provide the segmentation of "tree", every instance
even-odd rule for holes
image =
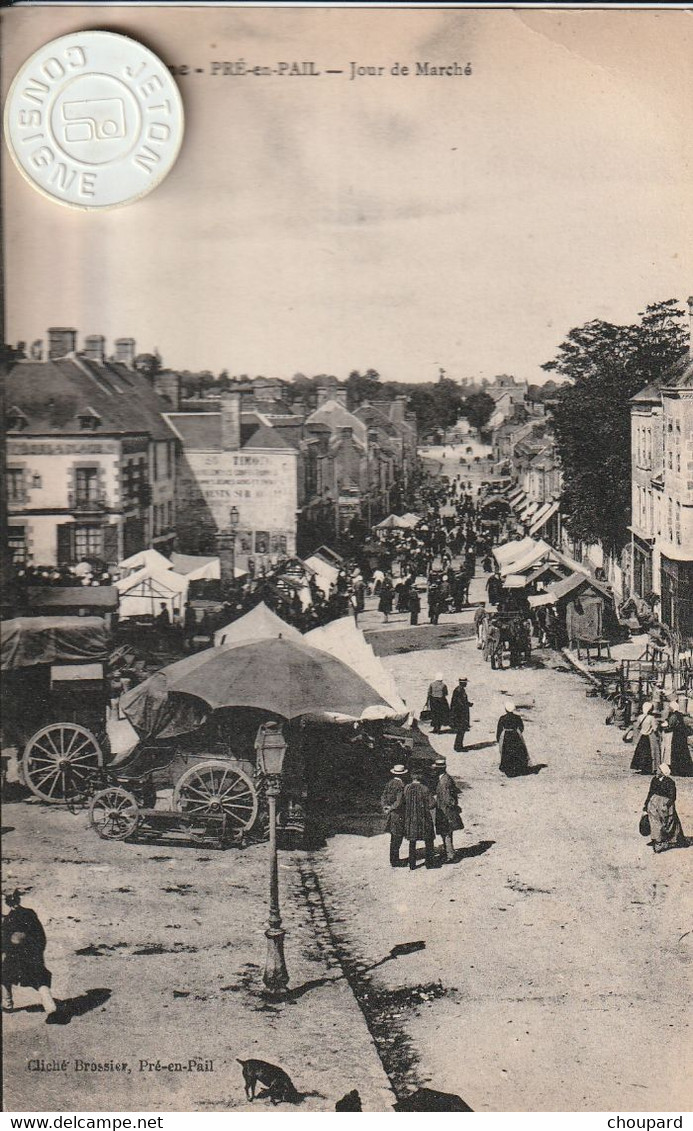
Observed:
[[[488,422],[495,409],[495,403],[492,397],[488,393],[482,392],[474,393],[467,397],[461,408],[462,415],[466,417],[472,427],[480,430],[484,428]]]
[[[647,384],[660,382],[686,349],[685,313],[673,299],[647,306],[638,323],[623,327],[597,319],[570,331],[556,358],[541,368],[569,377],[572,383],[558,389],[552,413],[558,453],[563,467],[564,483],[562,501],[568,531],[577,541],[600,542],[608,552],[618,552],[627,541],[631,502],[630,399]]]
[[[134,360],[134,366],[136,370],[142,373],[151,380],[161,371],[162,365],[162,359],[157,349],[152,353],[143,353],[136,356]]]

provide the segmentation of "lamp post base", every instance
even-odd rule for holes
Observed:
[[[276,997],[284,994],[289,981],[289,975],[286,967],[284,953],[284,942],[285,932],[282,928],[270,927],[265,931],[265,935],[268,940],[266,962],[263,979],[267,995]]]

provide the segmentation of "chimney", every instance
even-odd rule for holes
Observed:
[[[156,374],[154,378],[154,387],[157,393],[168,402],[168,411],[178,412],[180,408],[180,377],[177,373],[170,371],[164,371]]]
[[[48,329],[48,338],[49,342],[48,351],[48,356],[50,360],[61,358],[75,352],[76,347],[77,331],[71,328],[52,327]]]
[[[238,451],[240,447],[241,409],[241,394],[236,391],[223,393],[220,399],[221,427],[221,446],[224,451]]]
[[[83,353],[86,358],[99,364],[103,364],[105,360],[105,337],[101,335],[88,335],[84,341],[84,348]]]
[[[347,406],[347,391],[346,387],[336,386],[331,389],[331,396],[337,403],[346,408]]]
[[[331,386],[320,385],[317,390],[317,408],[319,408],[328,401],[332,399],[333,390]]]
[[[119,338],[114,341],[115,351],[115,361],[125,365],[130,368],[134,368],[135,350],[136,344],[134,338]]]
[[[353,429],[351,426],[339,427],[339,434],[342,440],[351,439],[353,436]]]
[[[42,339],[37,339],[32,342],[30,349],[30,357],[32,361],[43,361],[43,348],[44,344]]]
[[[367,434],[367,438],[369,446],[377,446],[379,437],[377,429],[368,429]]]

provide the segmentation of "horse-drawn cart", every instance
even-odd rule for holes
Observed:
[[[107,750],[106,721],[109,697],[109,686],[105,667],[108,657],[109,635],[102,617],[17,617],[2,623],[2,707],[3,747],[23,751],[21,772],[26,785],[35,796],[48,803],[64,803],[73,792],[80,790],[89,776],[104,765]]]

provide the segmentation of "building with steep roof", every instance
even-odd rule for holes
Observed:
[[[152,544],[163,550],[172,548],[175,536],[175,500],[176,438],[161,413],[167,407],[146,376],[133,369],[135,343],[131,338],[116,341],[116,360],[106,360],[104,337],[93,335],[86,339],[84,351],[77,352],[77,332],[70,328],[50,328],[47,357],[17,361],[5,381],[7,439],[5,472],[8,515],[8,542],[15,563],[32,562],[37,565],[69,565],[86,558],[101,559],[110,565]]]

